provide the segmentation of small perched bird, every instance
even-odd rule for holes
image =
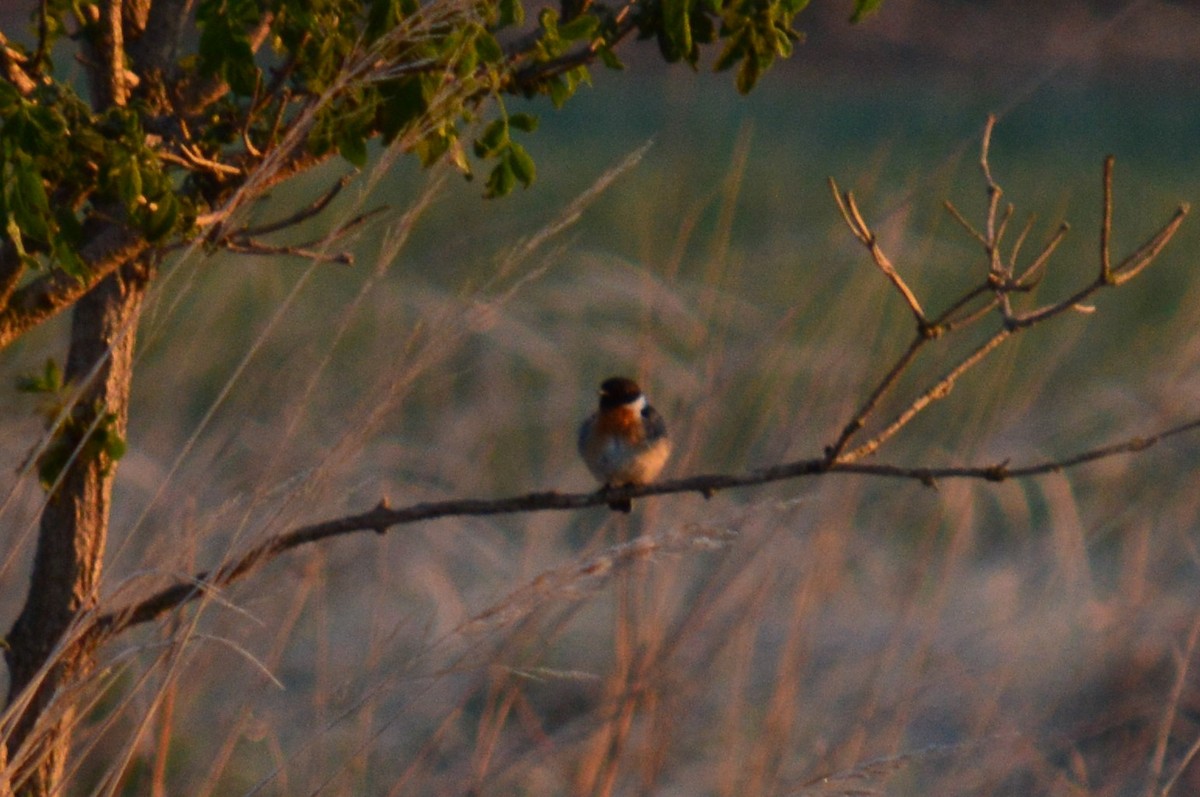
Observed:
[[[599,394],[599,409],[584,421],[579,430],[578,449],[589,469],[602,484],[602,489],[631,485],[645,484],[656,478],[663,468],[672,449],[663,418],[646,400],[638,384],[630,379],[612,376],[601,384]],[[624,512],[631,512],[631,499],[619,499],[608,502],[611,509]]]

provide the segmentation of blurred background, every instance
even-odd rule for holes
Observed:
[[[1200,190],[1200,7],[1191,2],[886,0],[876,16],[849,26],[850,2],[817,2],[799,18],[808,40],[742,98],[729,75],[661,66],[655,53],[627,47],[625,73],[601,71],[565,109],[508,99],[507,109],[538,112],[542,127],[522,140],[538,162],[537,184],[503,201],[482,200],[482,181],[408,163],[370,167],[304,238],[383,205],[352,243],[355,265],[187,253],[165,265],[141,332],[129,452],[121,463],[106,574],[106,605],[116,607],[288,529],[375,505],[595,487],[575,452],[575,433],[605,376],[636,376],[667,420],[676,448],[666,476],[738,471],[821,454],[911,341],[912,316],[840,219],[825,180],[853,191],[886,252],[928,309],[941,310],[987,273],[982,249],[942,207],[947,198],[980,228],[987,200],[978,160],[986,116],[997,114],[989,161],[1018,228],[1034,215],[1022,264],[1067,220],[1072,228],[1025,307],[1057,300],[1095,277],[1103,158],[1116,155],[1114,256],[1129,254]],[[1198,524],[1200,438],[1185,435],[1140,453],[1020,482],[937,485],[833,475],[726,493],[638,500],[629,519],[602,510],[442,520],[300,549],[195,610],[111,644],[95,707],[86,719],[72,793],[268,795],[1191,794],[1200,788]],[[1200,410],[1200,229],[1191,218],[1154,265],[1130,284],[1095,296],[1095,313],[1066,315],[1012,339],[880,451],[875,461],[917,466],[1039,462],[1188,421]],[[31,400],[10,390],[1,441],[4,622],[22,599],[41,491],[17,469],[42,432]],[[890,419],[979,339],[970,335],[932,345],[867,429]],[[60,318],[0,357],[7,383],[64,354],[66,325]],[[284,217],[350,168],[339,162],[280,189],[259,220]]]

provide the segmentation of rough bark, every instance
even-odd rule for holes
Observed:
[[[43,511],[27,601],[7,638],[6,657],[10,673],[8,705],[26,701],[6,746],[17,792],[24,795],[50,795],[59,787],[66,763],[75,714],[73,692],[92,670],[95,652],[86,645],[59,645],[76,616],[96,605],[108,526],[111,492],[117,464],[105,455],[78,458],[68,470]],[[73,384],[88,384],[73,412],[86,427],[101,413],[114,413],[117,433],[125,436],[131,383],[135,336],[150,267],[135,261],[113,272],[80,300],[73,310],[70,346],[65,376]]]

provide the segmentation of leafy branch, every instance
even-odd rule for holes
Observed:
[[[723,43],[715,68],[739,65],[737,88],[746,92],[777,57],[787,56],[800,35],[793,25],[806,0],[627,0],[613,5],[591,0],[563,0],[562,14],[548,7],[528,22],[521,0],[335,2],[314,6],[306,0],[199,0],[191,17],[180,0],[157,0],[151,4],[55,2],[42,2],[34,19],[36,44],[27,46],[0,34],[0,348],[70,305],[117,266],[142,251],[111,257],[110,238],[143,239],[140,249],[167,249],[199,240],[245,251],[310,255],[303,246],[286,251],[245,239],[232,241],[224,228],[234,212],[278,182],[337,155],[360,169],[366,164],[371,140],[414,155],[426,166],[446,159],[470,179],[478,163],[487,165],[484,194],[496,198],[535,181],[536,168],[527,150],[509,134],[514,129],[532,133],[538,119],[504,109],[501,97],[546,95],[559,107],[591,80],[591,65],[622,69],[614,49],[632,39],[656,39],[664,57],[697,68],[702,46]],[[63,35],[78,42],[92,78],[90,104],[69,81],[56,79],[51,53]],[[198,32],[195,56],[181,57],[187,24]],[[861,18],[879,3],[857,0],[854,13]]]

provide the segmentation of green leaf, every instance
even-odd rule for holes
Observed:
[[[39,480],[44,488],[48,489],[54,485],[73,458],[76,468],[99,461],[104,473],[108,473],[115,462],[127,452],[127,443],[117,428],[117,416],[112,412],[101,414],[94,424],[87,421],[86,415],[74,415],[66,420],[59,429],[54,438],[37,460]]]
[[[39,173],[29,157],[19,157],[12,165],[14,180],[10,190],[6,192],[6,200],[23,235],[34,241],[45,244],[51,238],[49,202]]]
[[[744,39],[744,34],[740,31],[736,35],[730,38],[721,54],[719,55],[714,64],[713,69],[718,72],[727,70],[743,58],[745,54]]]
[[[496,38],[489,33],[483,32],[475,39],[475,51],[478,58],[485,63],[494,64],[502,62],[504,58],[504,53],[502,48]]]
[[[777,31],[774,40],[774,52],[781,57],[786,58],[791,57],[793,50],[793,45],[791,40],[783,31]]]
[[[532,184],[536,176],[536,168],[533,159],[521,145],[514,142],[510,147],[507,154],[511,169],[515,177],[527,188]]]
[[[855,24],[860,23],[869,16],[876,12],[882,4],[883,0],[855,0],[855,8],[850,18],[850,23]]]
[[[111,413],[106,415],[96,436],[97,449],[113,461],[121,459],[127,451],[127,443],[124,437],[116,431],[116,415]]]
[[[87,273],[87,265],[79,255],[77,244],[67,240],[60,234],[51,240],[51,255],[64,272],[78,279],[82,278]]]
[[[743,60],[736,77],[736,87],[740,94],[748,94],[755,86],[760,76],[760,70],[757,58],[753,53],[749,53]]]
[[[149,212],[142,229],[150,242],[158,242],[167,237],[174,229],[179,216],[179,204],[173,193],[164,193],[156,202],[153,209]]]
[[[623,70],[625,67],[616,54],[613,49],[607,46],[600,46],[597,51],[602,63],[609,69],[618,70]]]
[[[558,30],[560,38],[566,41],[576,41],[591,36],[598,26],[598,21],[595,17],[588,14],[583,14],[560,26]]]
[[[528,188],[538,175],[538,170],[528,152],[519,144],[513,144],[508,153],[509,166],[512,170],[512,175],[516,176],[516,179],[521,181],[521,185]]]
[[[498,27],[503,28],[511,26],[523,24],[525,16],[523,7],[520,0],[499,0],[499,16]]]
[[[397,0],[370,0],[369,5],[367,31],[368,40],[373,41],[395,27],[403,18],[402,11]]]
[[[660,41],[660,47],[666,60],[674,62],[684,58],[690,62],[694,61],[690,16],[690,0],[662,0],[662,27]]]
[[[344,129],[338,137],[338,149],[341,156],[359,169],[365,167],[368,157],[367,140],[359,129]]]
[[[534,115],[526,113],[517,113],[511,115],[508,120],[510,127],[529,133],[533,132],[537,129],[539,121],[538,117]]]
[[[17,223],[14,215],[10,212],[6,217],[5,231],[10,242],[13,246],[18,256],[26,267],[37,267],[37,259],[28,253],[25,247],[20,227]]]
[[[61,369],[53,358],[47,358],[41,373],[18,377],[16,387],[19,392],[37,394],[55,394],[62,390],[63,382]]]
[[[515,186],[517,180],[509,158],[502,158],[492,171],[487,181],[484,194],[485,198],[497,198],[509,195]]]
[[[502,117],[491,122],[485,129],[483,133],[474,143],[474,151],[477,157],[482,158],[490,157],[499,152],[509,139],[508,124],[507,120]]]
[[[453,141],[457,139],[457,130],[450,126],[446,131],[435,132],[425,138],[414,147],[414,152],[420,160],[423,166],[427,167],[438,161],[449,149]]]
[[[539,14],[538,18],[540,27],[545,31],[543,38],[551,41],[555,41],[559,38],[557,21],[559,17],[558,12],[551,8],[544,8]]]
[[[116,178],[116,185],[119,196],[129,209],[135,208],[139,199],[143,194],[142,175],[138,163],[133,158],[129,158],[123,165],[118,167]]]
[[[201,30],[198,45],[201,71],[225,80],[235,93],[245,96],[253,94],[258,78],[258,71],[249,39],[249,29],[258,22],[261,11],[256,0],[206,0],[197,6],[197,23]]]
[[[380,88],[380,103],[376,112],[376,122],[385,143],[391,143],[396,137],[425,113],[428,107],[421,76],[411,76],[382,84]]]

